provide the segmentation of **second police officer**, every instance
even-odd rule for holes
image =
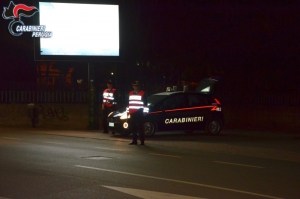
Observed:
[[[107,90],[106,88],[103,92],[102,112],[102,119],[103,129],[103,133],[108,133],[108,126],[107,117],[109,113],[116,110],[117,103],[117,99],[116,90],[117,89],[113,88],[113,84],[112,80],[108,80],[107,83]],[[114,132],[111,133],[114,134]]]

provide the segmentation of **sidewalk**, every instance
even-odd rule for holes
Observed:
[[[173,134],[158,135],[153,138],[146,138],[146,145],[151,146],[160,146],[182,148],[192,150],[197,150],[209,152],[240,155],[273,159],[287,161],[291,161],[300,163],[300,135],[290,134],[291,135],[277,133],[263,132],[247,130],[224,130],[220,136],[209,136],[200,133],[195,135]],[[83,138],[88,138],[102,140],[108,140],[129,143],[132,137],[126,137],[118,135],[107,134],[103,134],[101,130],[84,130],[80,131],[70,130],[48,129],[43,129],[26,127],[20,128],[0,127],[0,132],[7,132],[34,133]]]

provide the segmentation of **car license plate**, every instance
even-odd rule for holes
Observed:
[[[109,121],[109,126],[112,127],[114,127],[114,123],[110,122]]]

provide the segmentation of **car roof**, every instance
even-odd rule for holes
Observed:
[[[179,91],[171,91],[169,92],[163,92],[152,94],[155,95],[161,95],[168,96],[181,93],[196,94],[203,95],[207,96],[209,94],[197,92],[187,91],[188,92]]]
[[[164,92],[156,93],[153,95],[170,95],[178,93],[184,93],[181,91],[172,91],[168,92]]]

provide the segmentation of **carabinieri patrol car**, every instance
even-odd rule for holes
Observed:
[[[151,136],[160,131],[172,131],[176,130],[190,133],[194,131],[203,130],[207,133],[214,135],[219,134],[224,124],[224,117],[221,104],[219,100],[211,95],[214,85],[219,80],[211,78],[207,78],[202,80],[195,92],[183,91],[168,91],[154,94],[147,98],[149,111],[144,116],[144,126],[145,136]],[[110,113],[108,117],[109,129],[114,132],[119,134],[128,135],[131,133],[129,124],[130,116],[126,111],[126,107],[117,111]]]

